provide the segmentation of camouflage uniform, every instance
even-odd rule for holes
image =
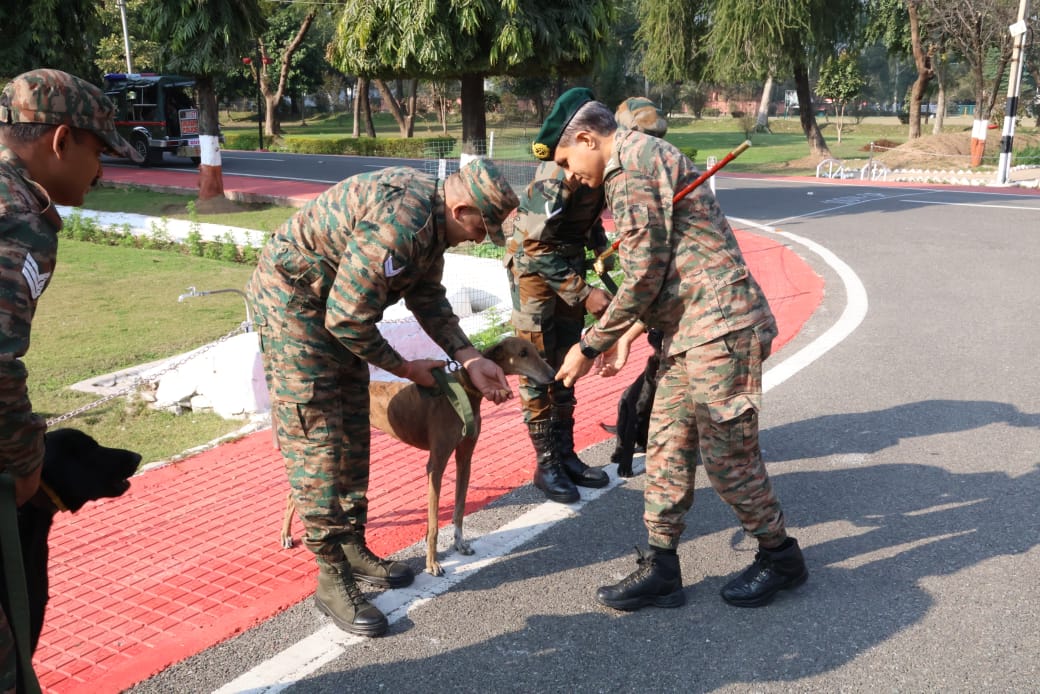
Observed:
[[[21,160],[10,147],[0,144],[0,470],[17,478],[33,475],[43,463],[45,419],[33,413],[27,389],[27,371],[22,359],[29,347],[31,326],[39,298],[48,285],[55,269],[59,230],[63,224],[46,190],[30,178],[29,163]],[[25,73],[8,82],[0,96],[0,129],[21,124],[63,124],[94,132],[112,155],[134,157],[132,148],[114,131],[114,106],[97,87],[59,70],[41,69]],[[14,639],[5,614],[0,613],[0,691],[13,691],[17,675]]]
[[[27,390],[27,372],[22,359],[29,347],[31,324],[39,297],[48,284],[54,269],[61,221],[45,190],[29,179],[23,164],[13,152],[0,144],[0,469],[18,477],[33,474],[43,461],[43,437],[46,427],[44,419],[33,413]],[[0,691],[14,691],[16,659],[13,636],[5,615],[0,610]]]
[[[366,521],[370,445],[368,363],[392,372],[402,365],[403,359],[383,338],[376,326],[386,308],[403,298],[423,328],[449,356],[470,344],[448,302],[441,282],[446,244],[444,203],[440,183],[433,177],[408,168],[392,168],[349,178],[320,195],[275,232],[264,249],[247,291],[255,309],[272,403],[272,421],[286,465],[297,509],[308,531],[304,542],[318,557],[331,563],[344,561],[340,544],[348,534],[362,532]]]
[[[664,334],[658,389],[652,412],[648,445],[644,517],[652,547],[675,548],[685,526],[683,518],[692,504],[698,451],[713,487],[734,509],[744,529],[761,541],[775,545],[786,538],[783,515],[761,458],[758,440],[758,413],[761,403],[761,369],[778,329],[763,292],[749,272],[728,222],[707,186],[700,186],[672,208],[673,195],[699,176],[694,164],[669,143],[642,133],[618,129],[613,136],[613,154],[605,170],[604,188],[621,240],[619,253],[625,277],[607,311],[583,338],[588,346],[602,351],[614,343],[637,319]]]
[[[564,172],[551,161],[538,166],[534,179],[521,199],[504,261],[509,273],[513,304],[512,323],[517,335],[528,339],[539,347],[543,357],[554,367],[559,367],[568,350],[579,341],[585,318],[584,301],[593,288],[585,282],[587,247],[599,253],[607,247],[601,219],[604,204],[603,191],[582,186],[571,193],[563,184]],[[521,376],[520,387],[525,423],[550,419],[554,406],[573,409],[575,404],[573,388],[565,388],[561,381],[549,386],[540,386]]]

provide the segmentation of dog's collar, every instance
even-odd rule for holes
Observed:
[[[45,493],[55,507],[57,511],[63,511],[61,512],[70,511],[64,503],[58,494],[44,482],[41,480],[38,488]]]

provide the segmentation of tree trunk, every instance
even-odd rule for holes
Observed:
[[[196,86],[199,102],[199,124],[201,157],[199,187],[199,200],[224,196],[221,161],[219,145],[219,114],[213,79],[211,76],[196,76]]]
[[[367,79],[358,75],[355,84],[353,103],[353,122],[352,137],[356,138],[360,138],[360,125],[361,115],[362,93],[367,93],[368,85]]]
[[[817,123],[813,106],[809,81],[808,70],[804,62],[800,61],[795,66],[794,71],[799,107],[799,114],[801,126],[809,145],[811,156],[819,160],[830,158],[831,153]]]
[[[944,82],[941,75],[937,71],[936,79],[938,90],[936,101],[936,113],[934,114],[933,131],[933,135],[937,135],[941,133],[943,128],[947,107],[947,99]]]
[[[407,115],[401,107],[401,103],[390,90],[384,80],[380,79],[374,79],[373,81],[383,98],[384,102],[388,105],[392,115],[398,125],[401,137],[407,138],[411,136],[412,124],[413,117],[409,112]],[[398,83],[400,86],[400,79]]]
[[[479,156],[486,154],[486,117],[484,99],[484,74],[465,74],[461,79],[462,150],[465,153]]]
[[[923,47],[921,41],[918,10],[916,2],[907,2],[911,34],[911,46],[918,77],[912,87],[908,118],[909,131],[908,139],[918,139],[921,135],[921,104],[928,84],[935,75],[932,64],[932,56],[930,51],[926,52]]]
[[[415,117],[417,112],[418,100],[417,94],[419,81],[416,77],[409,81],[410,92],[408,99],[408,130],[405,136],[409,138],[414,137]]]
[[[371,105],[369,95],[369,83],[366,78],[363,92],[360,94],[360,100],[361,116],[364,123],[366,136],[372,138],[376,137],[372,115]]]
[[[264,96],[265,106],[265,124],[264,128],[265,136],[270,138],[276,135],[280,135],[284,132],[280,125],[280,118],[278,111],[281,98],[280,93],[273,93],[265,92]]]
[[[767,77],[760,100],[757,117],[756,128],[756,132],[771,132],[768,122],[769,112],[769,106],[773,89],[774,78],[771,72]]]

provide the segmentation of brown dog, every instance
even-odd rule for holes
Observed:
[[[438,514],[442,478],[449,458],[454,450],[456,465],[456,488],[453,518],[454,530],[454,546],[461,554],[469,555],[474,552],[463,536],[463,518],[473,452],[479,436],[481,393],[473,387],[463,368],[456,373],[468,396],[473,411],[476,435],[464,438],[462,422],[446,396],[431,397],[423,394],[417,385],[408,381],[370,381],[370,421],[372,426],[407,444],[430,452],[427,467],[428,491],[427,551],[426,571],[435,576],[443,575],[443,570],[437,560]],[[499,365],[507,375],[521,375],[539,384],[550,384],[555,378],[555,370],[539,356],[537,347],[525,338],[507,337],[483,354]],[[281,537],[282,547],[292,547],[291,526],[295,506],[290,492],[287,502]]]

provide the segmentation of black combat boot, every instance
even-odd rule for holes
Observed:
[[[318,584],[314,599],[316,605],[321,612],[329,616],[338,627],[351,634],[374,637],[384,634],[388,627],[388,621],[381,611],[366,600],[358,587],[347,563],[330,563],[319,559]]]
[[[638,568],[631,574],[615,585],[600,587],[596,593],[596,600],[603,605],[620,610],[634,610],[647,606],[670,608],[679,607],[685,604],[680,565],[676,553],[663,550],[655,550],[652,546],[650,551],[645,554],[636,547]]]
[[[573,426],[574,428],[573,407],[566,408],[558,407],[557,411],[558,417],[555,421],[557,428],[557,439],[561,465],[574,485],[591,488],[602,488],[609,484],[609,477],[604,470],[587,466],[577,455],[574,449]]]
[[[806,581],[809,574],[801,551],[796,540],[788,537],[779,547],[772,549],[760,548],[756,554],[754,562],[738,576],[726,584],[721,591],[722,598],[729,604],[742,607],[756,607],[768,604],[779,591],[795,588]]]
[[[365,543],[363,532],[353,533],[341,544],[346,560],[349,564],[354,577],[358,580],[369,584],[387,588],[400,588],[410,585],[414,579],[414,572],[409,566],[401,562],[383,559],[371,552]]]
[[[528,422],[529,433],[537,455],[537,464],[533,481],[535,486],[542,491],[550,500],[560,503],[572,503],[578,501],[580,497],[578,490],[560,465],[557,446],[554,440],[554,427],[551,421]]]

